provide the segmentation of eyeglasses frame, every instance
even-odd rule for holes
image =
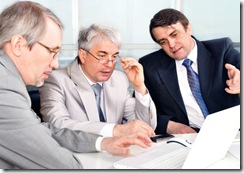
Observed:
[[[59,52],[60,54],[60,50],[56,51],[54,51],[54,49],[47,46],[40,42],[37,42],[37,43],[47,49],[51,54],[54,53],[53,58],[54,59]]]
[[[112,64],[115,64],[117,59],[116,57],[115,60],[108,59],[106,62],[102,63],[101,61],[102,60],[98,58],[89,51],[85,49],[81,48],[80,49],[84,50],[94,58],[97,60],[98,60],[99,63],[104,64],[109,64],[107,63],[112,62]],[[119,57],[121,56],[117,55],[118,58],[121,58]],[[101,59],[104,60],[106,59]]]

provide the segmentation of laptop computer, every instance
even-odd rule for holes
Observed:
[[[204,169],[210,166],[225,157],[238,132],[240,128],[240,105],[227,109],[208,115],[205,120],[191,147],[185,147],[176,143],[164,143],[147,149],[141,153],[129,156],[118,161],[114,162],[113,167],[119,169]]]

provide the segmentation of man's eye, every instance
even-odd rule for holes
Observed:
[[[160,45],[163,45],[167,42],[164,41],[159,42]]]
[[[103,58],[107,56],[105,55],[99,55],[99,57]]]

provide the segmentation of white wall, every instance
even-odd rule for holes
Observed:
[[[237,47],[240,43],[240,1],[236,0],[33,0],[46,6],[53,10],[57,16],[61,19],[65,26],[62,51],[63,55],[59,58],[62,66],[66,65],[66,60],[71,61],[76,55],[76,42],[79,29],[86,27],[93,23],[100,23],[116,27],[121,32],[122,38],[122,47],[120,51],[122,56],[130,56],[137,59],[144,55],[149,53],[159,48],[159,46],[152,41],[149,32],[149,23],[154,14],[164,8],[174,8],[182,11],[187,16],[191,23],[193,28],[193,34],[198,40],[203,40],[221,37],[229,37],[236,43]],[[0,0],[0,12],[7,5],[15,1],[16,0]]]

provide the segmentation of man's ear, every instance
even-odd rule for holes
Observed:
[[[82,49],[79,49],[78,55],[79,53],[79,58],[82,64],[85,64],[86,58],[86,51]]]
[[[187,31],[186,32],[190,35],[192,35],[192,27],[190,23],[189,23],[187,27]]]
[[[15,56],[20,56],[21,54],[21,47],[26,44],[26,40],[22,37],[24,36],[19,35],[15,35],[15,37],[14,35],[10,41],[12,54],[13,53]]]

